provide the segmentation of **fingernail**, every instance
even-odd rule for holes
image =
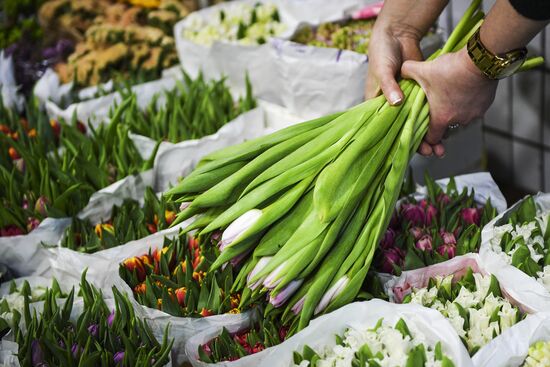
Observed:
[[[390,104],[395,106],[396,105],[400,104],[402,100],[399,93],[394,91],[395,92],[391,92],[389,96],[390,102]]]

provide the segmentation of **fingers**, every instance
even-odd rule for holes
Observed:
[[[445,149],[443,145],[443,144],[440,143],[433,146],[432,145],[433,152],[437,157],[442,158],[445,156]]]
[[[440,143],[444,136],[447,129],[447,125],[442,123],[436,123],[432,118],[432,121],[429,126],[428,131],[425,136],[424,140],[431,145],[441,144]]]
[[[431,146],[427,143],[423,141],[420,145],[418,151],[418,153],[426,157],[432,156],[433,154],[433,150]]]
[[[403,93],[400,88],[395,78],[395,74],[393,74],[389,68],[384,70],[380,78],[380,88],[386,99],[391,105],[399,105],[403,101],[404,97]]]
[[[377,68],[379,70],[369,72],[366,83],[365,95],[366,99],[377,97],[382,92],[386,98],[387,101],[392,105],[398,105],[404,100],[404,96],[395,78],[395,72],[391,66],[382,66]],[[371,68],[376,68],[374,64]]]
[[[418,151],[418,153],[426,157],[430,157],[430,156],[434,155],[439,158],[443,158],[445,155],[445,150],[444,146],[440,143],[439,144],[431,145],[424,141],[420,144]]]

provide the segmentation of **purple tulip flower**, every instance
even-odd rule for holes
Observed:
[[[424,226],[425,222],[425,214],[423,209],[419,206],[412,204],[404,204],[401,209],[403,211],[401,212],[403,219],[415,226],[420,226],[420,227]]]
[[[124,351],[119,351],[114,354],[113,359],[114,363],[117,364],[122,363],[124,359],[124,355],[125,355]]]

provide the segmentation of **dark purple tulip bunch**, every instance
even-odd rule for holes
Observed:
[[[426,177],[428,192],[427,198],[416,200],[411,196],[404,198],[399,207],[394,213],[389,227],[384,234],[379,245],[375,262],[377,271],[387,273],[398,274],[402,271],[415,269],[441,262],[466,253],[479,251],[481,228],[497,215],[489,200],[484,206],[478,205],[474,199],[475,191],[465,189],[461,192],[457,191],[455,181],[451,179],[445,191],[429,177]]]

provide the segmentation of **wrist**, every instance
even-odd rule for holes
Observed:
[[[484,74],[474,62],[471,58],[466,47],[464,47],[456,53],[460,61],[460,65],[462,65],[467,77],[477,81],[485,83],[498,83],[498,80],[491,79]]]

